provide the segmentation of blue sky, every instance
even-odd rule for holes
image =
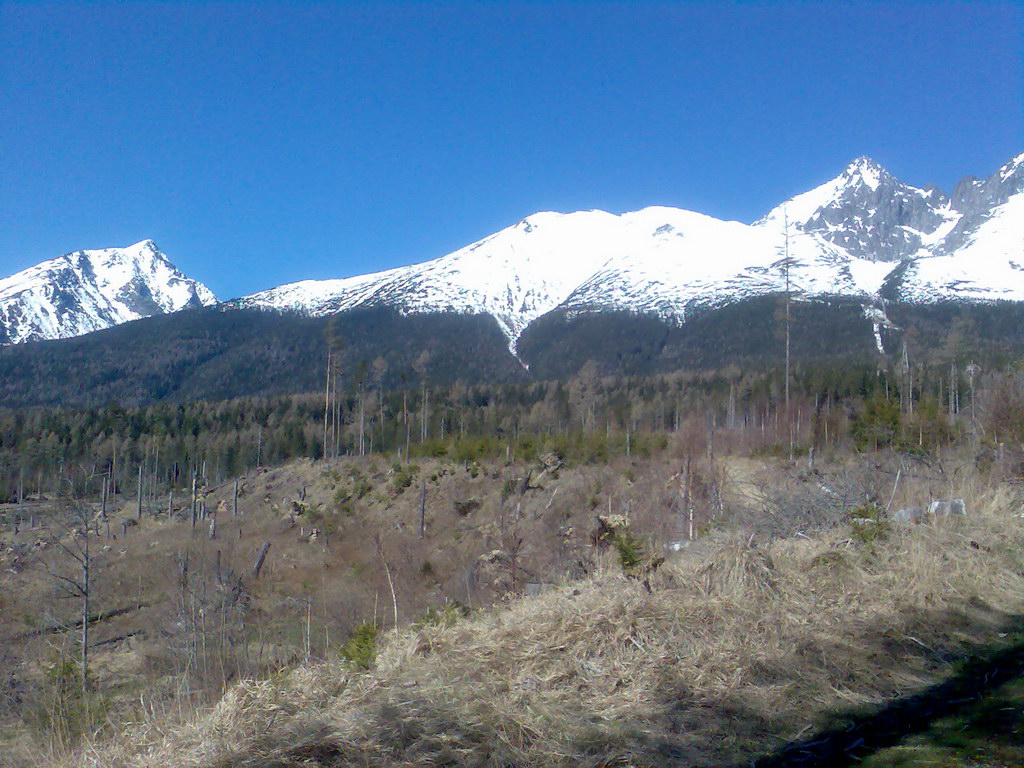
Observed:
[[[347,276],[440,256],[541,210],[606,209],[617,213],[656,204],[681,207],[749,222],[782,200],[833,177],[855,156],[867,153],[905,181],[951,188],[963,174],[987,175],[1024,148],[1024,9],[1020,3],[355,2],[277,3],[23,3],[0,0],[0,273],[7,274],[68,251],[128,244],[151,236],[177,265],[227,299],[297,279]]]

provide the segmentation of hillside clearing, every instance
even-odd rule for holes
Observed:
[[[277,680],[237,684],[210,713],[183,725],[151,716],[114,741],[96,745],[74,758],[74,765],[196,767],[334,765],[502,766],[720,765],[749,760],[858,713],[921,690],[953,673],[956,660],[982,647],[998,646],[1024,601],[1024,527],[1012,492],[1006,486],[973,489],[970,517],[917,526],[889,527],[874,537],[844,525],[816,536],[758,541],[733,535],[666,563],[653,577],[650,593],[609,563],[595,576],[454,624],[406,629],[385,637],[374,670],[360,674],[340,664],[301,667]]]

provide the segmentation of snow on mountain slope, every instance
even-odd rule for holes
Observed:
[[[203,284],[182,275],[150,239],[124,248],[78,251],[36,265],[0,281],[0,343],[18,343],[31,340],[68,338],[147,316],[215,303],[217,298]]]
[[[508,337],[514,340],[532,320],[556,307],[570,292],[600,266],[628,246],[619,217],[598,210],[565,214],[547,212],[534,214],[515,225],[439,259],[377,273],[345,279],[294,283],[239,299],[241,306],[299,309],[323,316],[359,306],[389,305],[409,312],[447,311],[491,314]]]
[[[881,284],[885,272],[864,270],[873,263],[852,258],[819,237],[791,230],[786,261],[785,231],[728,222],[676,209],[650,208],[621,216],[625,225],[646,236],[636,240],[644,246],[620,253],[572,293],[563,304],[570,310],[612,308],[655,313],[681,322],[690,310],[717,307],[747,298],[785,290],[787,265],[790,291],[806,296],[845,295],[871,296]]]
[[[1021,155],[987,180],[960,184],[953,200],[935,187],[920,189],[903,183],[868,158],[857,158],[838,177],[782,204],[752,225],[719,220],[702,214],[668,207],[653,207],[620,215],[603,212],[539,213],[447,256],[411,266],[346,279],[293,283],[237,300],[238,305],[297,309],[320,316],[360,306],[389,306],[408,313],[444,311],[491,314],[509,339],[512,351],[521,332],[535,319],[559,306],[572,313],[618,309],[653,313],[682,322],[689,312],[784,290],[787,274],[792,292],[801,297],[851,296],[873,305],[881,303],[881,290],[929,302],[944,296],[977,301],[1015,295],[1021,280],[1016,264],[1024,262],[1016,221],[1021,219],[1009,196],[1024,183],[1024,159]]]
[[[951,254],[974,240],[976,232],[998,207],[1008,202],[1013,195],[1024,192],[1024,154],[1020,154],[1008,162],[986,179],[977,179],[972,176],[965,177],[956,187],[951,198],[951,208],[960,215],[955,225],[931,251],[938,254]]]
[[[541,213],[447,256],[424,263],[346,279],[294,283],[243,298],[236,304],[281,309],[299,309],[320,316],[362,306],[386,305],[408,312],[448,311],[489,314],[495,317],[513,349],[517,338],[531,321],[560,306],[573,310],[624,309],[655,312],[664,317],[681,320],[691,306],[717,306],[751,296],[780,291],[784,286],[784,233],[767,227],[753,227],[675,208],[653,207],[619,216],[597,210],[569,214]],[[790,278],[793,291],[814,295],[872,295],[880,285],[885,273],[850,267],[866,260],[852,258],[817,236],[794,232],[790,244]]]
[[[1001,300],[1024,301],[1024,193],[1018,193],[992,211],[973,233],[968,243],[951,254],[921,258],[908,262],[899,282],[894,288],[896,298],[916,303],[928,303],[947,300],[980,302]]]

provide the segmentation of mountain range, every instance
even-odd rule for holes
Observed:
[[[652,314],[679,324],[696,312],[786,290],[802,298],[847,297],[861,300],[881,317],[886,299],[914,302],[1024,300],[1024,153],[983,181],[968,176],[949,196],[934,186],[921,189],[902,183],[866,156],[854,160],[837,178],[783,203],[750,226],[669,207],[653,207],[620,215],[597,211],[534,214],[510,227],[437,260],[345,279],[296,282],[239,299],[239,306],[299,310],[319,317],[365,306],[389,306],[404,312],[484,313],[494,317],[513,349],[527,326],[545,314],[559,309],[574,314],[615,310]]]
[[[154,382],[147,391],[132,389],[131,399],[208,395],[214,373],[192,371],[228,355],[258,380],[267,364],[287,364],[300,326],[310,337],[299,357],[313,367],[328,317],[357,348],[360,359],[392,356],[392,372],[413,367],[416,340],[447,367],[441,377],[473,379],[466,371],[482,365],[493,376],[568,375],[592,358],[610,373],[697,367],[772,359],[777,345],[779,296],[792,296],[796,351],[809,358],[892,353],[910,339],[923,350],[970,333],[993,350],[1013,354],[1022,337],[1020,319],[1024,301],[1024,157],[1021,153],[986,178],[965,177],[951,193],[905,184],[865,156],[852,161],[836,178],[784,202],[750,225],[669,207],[652,207],[619,215],[596,210],[571,213],[542,212],[444,257],[381,272],[332,280],[300,281],[222,303],[201,283],[180,273],[151,240],[120,249],[74,252],[0,280],[0,342],[9,346],[0,357],[0,377],[60,376],[62,361],[75,359],[107,383],[123,376],[128,368]],[[138,371],[136,360],[111,372],[112,344],[135,348],[138,356],[159,337],[178,339],[173,374]],[[144,317],[113,336],[89,333]],[[46,339],[65,339],[43,353],[28,351]],[[273,388],[317,386],[294,378]],[[184,384],[184,377],[197,377],[207,385]],[[459,345],[474,351],[458,358]]]

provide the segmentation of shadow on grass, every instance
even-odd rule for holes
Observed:
[[[942,765],[940,756],[956,757],[990,748],[993,764],[1006,765],[1006,752],[1015,753],[1014,761],[1024,754],[1024,654],[1024,622],[1018,621],[1012,636],[1016,639],[1009,647],[978,654],[962,661],[955,676],[916,695],[897,700],[870,714],[851,715],[841,719],[841,725],[803,741],[788,743],[772,754],[746,763],[752,768],[836,768],[861,764],[879,768],[883,766]],[[901,744],[903,748],[881,755],[881,751]],[[920,734],[916,743],[905,743],[908,738]]]

